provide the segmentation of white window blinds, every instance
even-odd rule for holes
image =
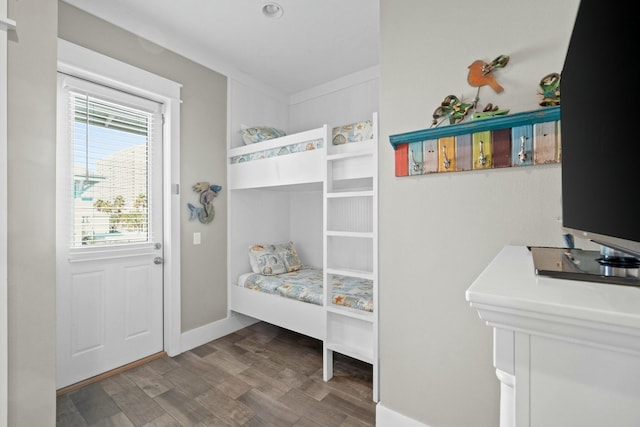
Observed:
[[[150,149],[155,114],[88,94],[71,90],[69,94],[69,122],[73,178],[71,248],[101,245],[112,245],[150,242],[152,230],[149,216],[150,208],[150,175],[153,150]]]

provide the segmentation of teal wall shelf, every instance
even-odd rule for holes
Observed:
[[[455,136],[499,129],[511,128],[524,125],[560,120],[560,106],[553,106],[538,110],[533,111],[510,114],[456,124],[426,129],[393,135],[389,136],[391,145],[396,149],[399,144],[436,139],[447,136]]]
[[[560,106],[552,106],[537,110],[472,120],[466,122],[393,135],[388,138],[395,151],[395,168],[396,176],[422,175],[432,173],[449,172],[557,163],[561,162],[560,133]]]

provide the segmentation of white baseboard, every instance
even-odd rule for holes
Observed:
[[[181,352],[187,351],[229,334],[259,321],[258,320],[232,311],[227,318],[181,333]]]
[[[379,402],[376,406],[376,427],[430,427],[428,426],[385,407]]]

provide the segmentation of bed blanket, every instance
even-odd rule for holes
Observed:
[[[323,301],[322,270],[317,268],[306,267],[298,271],[269,276],[257,274],[252,274],[247,277],[242,284],[244,287],[255,290],[318,305],[322,305]],[[370,312],[373,312],[373,297],[372,282],[369,280],[338,275],[331,275],[332,289],[332,304]]]

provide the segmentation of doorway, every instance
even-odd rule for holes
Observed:
[[[179,245],[179,225],[177,183],[177,122],[179,115],[179,85],[65,41],[59,40],[57,191],[57,323],[56,388],[62,388],[162,351],[170,355],[179,354]],[[157,93],[147,89],[161,87]],[[127,80],[137,82],[135,89]],[[164,263],[167,256],[173,261]]]

